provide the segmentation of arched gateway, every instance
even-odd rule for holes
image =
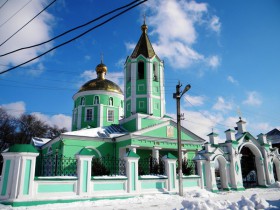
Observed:
[[[209,135],[209,142],[205,144],[205,149],[198,152],[194,159],[197,163],[198,172],[202,179],[202,185],[206,188],[213,191],[222,190],[243,190],[247,187],[264,186],[270,185],[274,183],[276,178],[278,181],[280,177],[280,156],[277,150],[273,149],[270,143],[267,142],[266,135],[259,133],[258,138],[256,138],[246,131],[245,126],[246,122],[241,119],[237,123],[237,131],[229,129],[225,131],[226,135],[226,141],[220,144],[217,139],[218,134],[212,132]]]

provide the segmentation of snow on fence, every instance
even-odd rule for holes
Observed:
[[[144,193],[175,192],[178,190],[178,183],[176,173],[176,159],[163,158],[163,163],[157,165],[164,166],[164,175],[145,175],[139,176],[139,156],[133,152],[129,152],[127,156],[122,159],[116,159],[109,161],[105,164],[105,159],[97,159],[108,169],[113,170],[114,174],[110,173],[106,175],[95,176],[92,169],[97,160],[88,155],[76,155],[76,161],[71,160],[64,164],[55,162],[54,166],[67,167],[71,164],[75,164],[76,168],[75,176],[34,176],[39,174],[36,164],[38,153],[26,152],[7,152],[2,153],[4,160],[1,183],[0,181],[0,198],[2,203],[12,204],[18,203],[35,202],[43,201],[48,202],[54,202],[54,200],[68,200],[99,197],[126,196]],[[184,177],[184,188],[196,187],[200,188],[200,176],[191,176],[189,177]],[[52,168],[51,172],[55,171],[57,172],[60,170]],[[116,162],[118,166],[113,166],[112,161]],[[157,167],[156,173],[160,172],[160,167]],[[99,164],[95,166],[101,167]],[[62,173],[56,173],[59,175]]]

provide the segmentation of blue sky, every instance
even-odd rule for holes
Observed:
[[[96,65],[100,63],[101,53],[108,68],[107,79],[111,79],[122,87],[123,83],[123,65],[126,57],[130,55],[141,34],[140,28],[145,14],[150,39],[157,54],[165,62],[165,76],[166,106],[168,114],[174,116],[176,111],[175,102],[172,95],[179,80],[184,86],[191,83],[192,87],[181,101],[182,111],[185,115],[184,126],[206,139],[206,135],[213,130],[219,134],[220,139],[225,139],[223,131],[234,127],[239,115],[247,122],[247,129],[255,135],[267,132],[276,127],[280,129],[280,96],[279,92],[280,42],[280,2],[276,0],[236,0],[196,1],[150,0],[69,44],[59,48],[44,56],[22,67],[0,75],[0,104],[16,117],[23,113],[33,113],[48,124],[70,127],[73,104],[72,97],[83,83],[96,77],[95,70]],[[45,41],[71,28],[82,24],[120,6],[127,4],[129,0],[113,1],[86,0],[82,1],[67,1],[57,0],[48,10],[44,12],[22,30],[0,47],[0,54],[16,49]],[[41,10],[52,1],[10,0],[0,10],[0,43],[4,41]],[[81,33],[90,27],[86,27],[47,44],[0,58],[0,71],[25,61]],[[0,0],[0,6],[6,1]],[[91,27],[101,22],[91,24]]]

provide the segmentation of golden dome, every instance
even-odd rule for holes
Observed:
[[[106,65],[101,62],[101,63],[96,66],[97,79],[93,79],[87,82],[82,86],[78,92],[80,92],[92,90],[101,90],[123,94],[122,90],[121,89],[118,85],[113,82],[109,80],[105,79],[105,75],[107,71],[107,69]]]

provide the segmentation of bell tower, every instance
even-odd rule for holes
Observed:
[[[125,104],[124,108],[125,110],[124,115],[125,119],[132,119],[134,115],[137,119],[137,116],[152,116],[155,120],[164,117],[165,111],[165,101],[164,78],[164,64],[156,54],[149,39],[147,32],[148,27],[145,23],[141,27],[142,33],[139,40],[132,53],[127,59],[125,63],[124,74],[124,98]],[[135,126],[139,128],[142,126]]]

